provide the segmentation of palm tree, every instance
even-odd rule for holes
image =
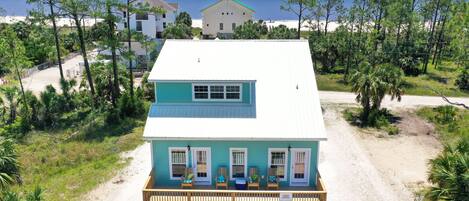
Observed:
[[[352,84],[352,91],[357,94],[356,101],[360,103],[363,107],[362,120],[367,120],[371,110],[379,110],[382,101],[386,94],[390,94],[392,100],[396,98],[400,101],[402,92],[401,87],[401,83],[402,71],[398,68],[394,67],[390,65],[385,65],[373,67],[367,62],[362,62],[358,70],[352,73],[350,77],[350,81]]]
[[[469,200],[467,195],[469,194],[469,138],[465,137],[458,141],[455,146],[447,145],[444,148],[443,152],[436,158],[430,161],[429,181],[434,184],[426,195],[428,199],[435,201],[446,200],[458,200],[465,201]]]
[[[4,95],[5,99],[7,102],[8,103],[4,106],[9,108],[9,115],[8,119],[6,123],[9,124],[13,123],[15,121],[17,113],[18,95],[18,88],[14,86],[13,87],[5,86],[1,88],[0,87],[0,92]]]
[[[13,141],[9,139],[6,139],[0,138],[0,191],[2,191],[8,188],[10,184],[17,183],[21,183],[21,180],[19,172],[19,164],[17,160],[16,150],[15,150]]]

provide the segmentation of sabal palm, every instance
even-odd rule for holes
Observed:
[[[363,117],[367,119],[370,110],[375,109],[379,109],[382,101],[386,94],[391,95],[391,99],[397,98],[400,102],[402,92],[401,87],[401,81],[402,71],[398,68],[389,65],[385,65],[373,67],[368,63],[364,62],[360,64],[359,70],[352,73],[350,77],[350,81],[352,84],[352,91],[357,94],[356,101],[362,105],[364,110]]]
[[[9,110],[9,118],[7,122],[8,124],[13,123],[13,122],[16,118],[16,112],[18,100],[17,101],[19,91],[17,87],[10,87],[6,86],[0,88],[0,92],[2,93],[5,98],[5,100],[8,102],[4,105],[8,106]]]
[[[427,195],[428,199],[436,201],[443,200],[453,200],[468,201],[469,199],[469,138],[467,137],[462,139],[454,146],[446,145],[442,153],[436,158],[430,161],[429,181],[435,185],[431,188]]]
[[[19,172],[19,164],[17,160],[17,157],[13,142],[12,140],[0,138],[0,191],[10,187],[8,186],[14,183],[20,183],[21,181],[20,175]]]

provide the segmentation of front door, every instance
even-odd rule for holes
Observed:
[[[192,148],[192,160],[194,176],[194,180],[197,184],[202,185],[211,185],[211,155],[210,148],[204,148],[206,147],[202,148]]]
[[[310,149],[292,148],[291,151],[291,161],[290,182],[290,186],[308,186],[309,184],[310,162]]]

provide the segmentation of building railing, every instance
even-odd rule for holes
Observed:
[[[164,189],[154,188],[153,169],[146,181],[142,194],[143,196],[143,201],[166,201],[170,200],[199,201],[236,201],[240,200],[245,201],[280,201],[280,197],[292,198],[292,201],[327,201],[327,192],[321,177],[318,172],[316,190],[303,190],[299,191],[293,190],[217,190],[195,189]],[[285,201],[289,199],[281,199]]]

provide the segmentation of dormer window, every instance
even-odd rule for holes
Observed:
[[[241,99],[241,84],[193,84],[193,99],[197,101],[214,101],[219,100],[224,101],[222,100],[229,101],[240,101]]]

